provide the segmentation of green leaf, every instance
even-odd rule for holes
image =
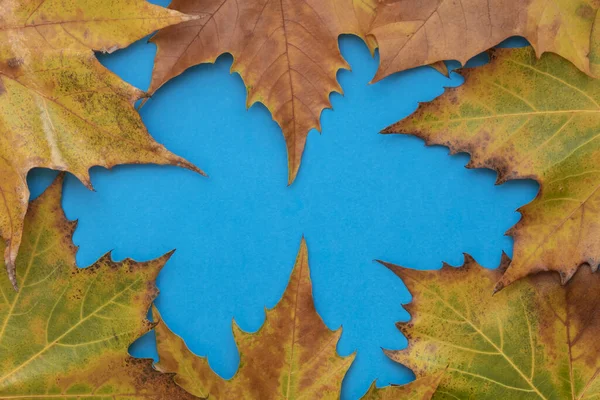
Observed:
[[[70,172],[91,189],[89,169],[94,166],[112,167],[119,164],[144,163],[179,165],[201,173],[194,165],[171,153],[149,135],[139,115],[134,108],[134,103],[146,94],[122,80],[99,63],[93,51],[111,52],[124,47],[159,28],[196,18],[150,4],[144,0],[1,0],[0,5],[0,237],[7,242],[4,255],[6,268],[16,290],[15,263],[21,241],[24,220],[29,199],[26,177],[31,168],[40,167]]]
[[[405,307],[412,317],[409,322],[398,323],[398,327],[408,339],[408,348],[400,351],[386,351],[389,357],[410,367],[418,377],[432,375],[442,370],[446,372],[434,396],[435,399],[557,399],[592,399],[600,395],[600,342],[596,339],[600,328],[598,309],[600,302],[600,275],[587,268],[582,268],[565,287],[561,286],[557,274],[546,272],[520,280],[493,296],[492,289],[510,260],[504,256],[501,269],[489,270],[481,267],[469,256],[465,256],[465,264],[458,269],[445,264],[441,270],[417,271],[383,263],[403,280],[413,297],[412,302]]]
[[[175,385],[171,376],[158,373],[151,366],[152,361],[135,359],[128,355],[127,349],[133,341],[151,329],[152,325],[145,317],[151,303],[157,295],[154,279],[171,254],[151,261],[140,263],[127,259],[121,262],[112,262],[110,255],[104,256],[90,267],[81,269],[76,266],[75,258],[76,248],[71,242],[76,223],[67,221],[60,206],[61,177],[40,197],[31,204],[25,220],[22,249],[17,260],[21,290],[15,293],[7,274],[0,274],[0,399],[58,398],[63,399],[97,398],[102,399],[189,399],[194,398]]]
[[[467,168],[485,167],[498,171],[498,182],[514,179],[532,178],[538,181],[542,187],[534,201],[520,209],[522,220],[508,232],[515,240],[513,259],[510,267],[497,286],[497,290],[527,275],[548,270],[559,272],[563,283],[567,282],[582,264],[589,264],[596,271],[600,258],[600,175],[600,81],[587,76],[561,57],[548,53],[538,60],[532,48],[498,49],[490,51],[491,62],[485,66],[461,71],[465,78],[465,85],[449,89],[446,93],[432,102],[421,105],[415,114],[386,129],[384,133],[416,134],[430,145],[437,144],[448,146],[452,153],[467,152],[472,156]]]

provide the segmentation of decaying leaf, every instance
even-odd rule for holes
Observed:
[[[374,381],[367,392],[362,398],[362,400],[430,400],[434,394],[445,374],[445,370],[443,369],[434,374],[421,377],[410,383],[402,386],[393,385],[381,388],[377,388]]]
[[[150,137],[132,104],[145,94],[127,84],[100,64],[92,51],[111,51],[121,48],[159,28],[183,21],[188,21],[191,17],[149,4],[142,0],[117,0],[109,2],[97,0],[3,0],[0,5],[0,236],[6,241],[5,262],[13,283],[16,287],[14,267],[20,243],[29,196],[26,180],[27,172],[36,166],[72,172],[91,189],[88,171],[92,166],[110,167],[125,163],[148,163],[181,165],[199,172],[194,166],[169,152]]]
[[[596,76],[600,75],[599,61],[592,53],[600,44],[600,24],[595,24],[600,6],[596,0],[462,0],[457,1],[439,0],[381,0],[377,8],[377,13],[370,34],[375,36],[380,49],[381,64],[374,80],[379,80],[392,73],[443,60],[457,60],[464,64],[471,58],[512,36],[523,36],[534,46],[538,57],[547,52],[554,52],[569,60],[585,73]]]
[[[76,248],[71,242],[76,223],[67,221],[60,205],[62,179],[57,179],[45,193],[31,204],[25,220],[22,248],[17,259],[20,292],[14,291],[6,274],[0,274],[0,399],[50,398],[71,399],[95,398],[118,399],[195,399],[174,383],[172,375],[158,373],[152,367],[152,360],[134,359],[127,354],[130,343],[154,327],[145,317],[148,309],[158,292],[154,283],[158,273],[171,254],[149,262],[138,263],[128,259],[121,262],[113,262],[108,254],[86,269],[77,268],[75,258]]]
[[[439,72],[443,75],[447,77],[449,77],[450,73],[446,64],[444,61],[439,61],[430,65],[433,69],[434,69]]]
[[[498,49],[490,52],[491,63],[482,67],[462,70],[466,81],[463,86],[447,90],[445,94],[430,103],[421,105],[415,114],[386,129],[385,133],[396,132],[419,135],[429,144],[441,144],[450,147],[452,153],[466,151],[473,157],[467,166],[491,168],[498,171],[498,183],[510,179],[533,178],[542,185],[535,201],[519,209],[523,218],[508,232],[515,240],[513,262],[499,283],[497,290],[528,274],[548,270],[559,272],[563,283],[569,280],[581,264],[588,263],[595,272],[600,261],[600,230],[598,207],[600,200],[600,141],[600,81],[586,76],[563,59],[553,54],[547,54],[538,60],[531,48],[516,49]]]
[[[492,296],[493,285],[501,276],[509,260],[504,256],[501,269],[491,270],[482,267],[466,254],[464,265],[458,269],[447,265],[436,271],[418,271],[383,263],[402,279],[413,296],[412,302],[405,307],[412,317],[408,323],[398,323],[398,327],[408,339],[408,348],[400,351],[385,351],[389,357],[410,367],[418,377],[434,374],[444,368],[446,372],[434,396],[440,399],[591,399],[600,395],[600,381],[598,377],[600,369],[600,344],[597,339],[600,328],[599,308],[600,300],[600,274],[593,273],[590,268],[582,268],[565,287],[561,286],[557,274],[545,272],[523,279]]]
[[[213,399],[338,399],[342,381],[355,356],[341,357],[336,354],[336,345],[342,330],[330,331],[323,323],[314,306],[308,261],[308,251],[303,238],[287,289],[276,307],[267,311],[266,322],[256,334],[244,333],[234,322],[233,331],[240,354],[240,367],[232,379],[224,380],[212,371],[206,359],[194,355],[186,346],[182,339],[170,331],[164,323],[160,322],[155,329],[160,362],[154,366],[160,371],[176,374],[175,381],[189,392],[202,398]],[[401,386],[393,386],[381,389],[371,388],[363,399],[429,399],[439,381],[439,374]],[[154,309],[155,320],[160,319],[158,311]]]
[[[365,34],[374,16],[376,0],[250,0],[246,1],[226,0],[174,0],[169,7],[193,15],[199,15],[200,19],[161,30],[152,40],[158,46],[150,92],[154,92],[168,80],[180,74],[189,67],[202,63],[212,63],[222,53],[231,53],[235,59],[231,70],[240,74],[248,89],[247,107],[257,102],[265,104],[281,128],[286,141],[288,156],[288,182],[292,182],[297,175],[308,132],[313,128],[320,130],[320,115],[323,110],[330,107],[329,95],[333,92],[342,92],[335,75],[340,68],[350,68],[341,55],[338,46],[338,36],[342,34],[355,34],[366,40],[372,50],[375,46],[373,39],[367,39]]]

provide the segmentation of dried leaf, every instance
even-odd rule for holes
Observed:
[[[336,73],[340,68],[350,68],[341,55],[338,47],[338,36],[342,34],[354,34],[364,38],[373,50],[376,44],[372,38],[367,39],[365,34],[374,16],[375,0],[280,0],[251,0],[242,2],[234,0],[174,0],[169,7],[193,15],[199,15],[201,19],[161,30],[152,40],[158,48],[150,91],[154,92],[167,81],[194,65],[213,62],[222,53],[231,53],[235,59],[231,70],[240,74],[248,89],[247,107],[257,102],[265,104],[282,130],[286,141],[288,156],[288,182],[292,182],[297,175],[308,132],[313,128],[320,130],[320,115],[323,110],[330,107],[329,95],[333,92],[343,92],[336,79]]]
[[[431,375],[442,369],[447,370],[433,398],[454,399],[587,399],[600,396],[600,382],[597,378],[600,370],[599,344],[597,337],[600,327],[598,304],[600,304],[600,275],[587,268],[582,268],[565,287],[560,286],[558,276],[552,273],[543,273],[520,280],[506,289],[492,296],[492,289],[509,261],[506,256],[500,269],[488,270],[477,264],[470,256],[466,255],[464,265],[458,269],[447,265],[436,271],[417,271],[383,263],[402,279],[413,296],[413,301],[405,307],[411,315],[410,323],[398,323],[398,327],[408,339],[408,348],[400,351],[385,351],[389,357],[410,367],[418,377]]]
[[[466,151],[473,157],[467,166],[491,168],[498,171],[498,183],[512,179],[533,178],[542,185],[535,201],[519,209],[523,218],[508,232],[515,240],[513,262],[497,286],[497,290],[529,274],[547,270],[559,272],[563,283],[569,280],[581,264],[587,263],[596,271],[600,258],[600,226],[597,222],[600,197],[600,171],[596,162],[600,156],[600,81],[588,77],[558,56],[548,53],[538,60],[531,48],[516,49],[498,49],[490,52],[491,63],[482,67],[462,70],[466,81],[463,86],[452,89],[431,103],[421,105],[415,114],[388,128],[384,132],[413,133],[425,139],[428,144],[442,144],[450,147],[452,153]]]
[[[6,241],[5,262],[15,288],[14,264],[21,241],[22,230],[29,197],[26,181],[27,172],[36,166],[71,172],[91,189],[88,171],[92,166],[110,167],[125,163],[148,163],[181,165],[200,172],[196,167],[169,152],[150,137],[132,104],[145,94],[124,82],[101,65],[94,56],[93,50],[109,52],[121,48],[159,28],[190,19],[189,16],[148,4],[143,0],[113,1],[109,4],[101,0],[3,0],[0,6],[0,174],[0,236]]]
[[[434,374],[421,377],[410,383],[402,386],[393,385],[381,388],[377,388],[374,381],[368,391],[362,398],[362,400],[430,400],[438,387],[446,371],[442,370]]]
[[[308,261],[308,251],[303,238],[287,289],[276,307],[267,311],[266,322],[257,333],[251,334],[242,331],[234,322],[233,331],[240,354],[240,367],[232,379],[224,380],[212,371],[206,359],[194,355],[186,346],[182,339],[169,330],[162,321],[155,327],[160,361],[155,366],[159,371],[175,373],[175,381],[189,392],[202,398],[213,399],[333,399],[339,398],[342,381],[355,356],[341,357],[336,354],[336,345],[342,330],[330,331],[323,323],[314,306]],[[421,399],[427,400],[440,380],[436,377],[416,381],[407,385],[377,389],[373,386],[364,400],[396,398]],[[161,318],[154,308],[155,320]]]
[[[375,36],[380,48],[381,66],[373,80],[377,81],[392,73],[445,60],[457,60],[464,64],[472,57],[494,46],[511,36],[522,36],[528,39],[535,49],[538,57],[547,52],[554,52],[569,60],[585,73],[598,76],[596,62],[590,59],[590,53],[595,45],[600,47],[600,40],[594,39],[600,35],[600,27],[594,26],[600,4],[594,0],[461,0],[457,1],[435,0],[382,0],[377,8],[377,14],[370,34]]]
[[[443,75],[447,77],[449,77],[450,72],[449,71],[447,66],[445,62],[441,61],[439,61],[430,65],[433,69],[434,69],[439,72]]]
[[[18,258],[20,291],[13,291],[7,275],[0,275],[0,398],[51,398],[70,399],[91,397],[141,399],[194,399],[173,382],[173,377],[153,370],[151,360],[134,359],[127,354],[130,343],[151,329],[153,325],[144,317],[157,292],[154,279],[171,254],[149,262],[138,263],[128,259],[114,263],[108,254],[88,268],[78,269],[75,259],[76,248],[71,242],[76,223],[67,221],[60,206],[62,179],[58,179],[42,196],[32,202],[26,217],[22,248]]]

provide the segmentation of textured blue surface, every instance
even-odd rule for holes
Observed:
[[[378,65],[358,38],[344,36],[340,42],[342,52],[354,70],[337,74],[346,95],[331,95],[334,111],[325,111],[322,116],[323,134],[311,131],[298,179],[287,188],[285,146],[280,130],[262,104],[245,110],[245,89],[239,76],[228,73],[233,58],[222,55],[215,65],[196,66],[162,88],[140,111],[154,138],[209,173],[210,179],[175,167],[133,166],[91,170],[96,192],[89,191],[70,175],[66,181],[63,204],[68,217],[80,221],[73,241],[80,246],[77,259],[80,266],[87,266],[112,248],[114,258],[152,259],[174,248],[178,250],[161,273],[158,282],[161,292],[157,304],[170,328],[183,337],[193,352],[208,357],[211,367],[225,379],[234,375],[239,359],[230,329],[233,317],[243,330],[256,331],[264,321],[264,307],[273,307],[283,293],[302,235],[306,235],[317,310],[330,328],[344,327],[338,350],[343,356],[357,351],[357,358],[344,381],[342,399],[358,399],[376,378],[379,385],[409,382],[412,372],[385,358],[380,348],[401,349],[407,342],[393,324],[410,316],[400,306],[411,298],[399,279],[372,260],[377,258],[420,269],[439,268],[443,260],[455,265],[462,263],[462,252],[468,252],[486,267],[496,268],[503,249],[510,254],[513,242],[502,234],[520,218],[514,210],[534,198],[538,186],[529,180],[494,186],[495,172],[465,169],[466,155],[448,156],[445,147],[427,147],[416,137],[377,134],[383,128],[414,111],[419,101],[428,101],[441,94],[444,86],[457,86],[462,80],[456,73],[449,80],[427,67],[394,75],[377,84],[368,85]],[[105,65],[139,88],[148,88],[155,47],[142,40],[127,49],[101,59]],[[156,356],[152,334],[132,345],[132,354],[142,357]],[[54,175],[48,171],[36,170],[28,178],[36,196]]]

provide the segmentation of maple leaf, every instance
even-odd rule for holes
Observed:
[[[108,254],[86,269],[77,268],[75,258],[76,248],[71,242],[76,223],[67,221],[60,205],[62,177],[54,182],[39,198],[32,202],[25,220],[22,249],[17,260],[21,290],[17,292],[13,291],[7,275],[0,275],[0,398],[52,398],[71,399],[92,397],[143,399],[195,399],[174,383],[172,375],[161,374],[152,368],[152,360],[134,359],[128,355],[128,346],[154,326],[145,318],[148,308],[158,292],[155,286],[156,276],[171,254],[151,261],[140,263],[127,259],[121,262],[113,262]]]
[[[381,388],[377,388],[375,382],[373,382],[369,389],[362,398],[361,400],[430,400],[434,394],[441,381],[445,374],[445,370],[441,370],[433,374],[421,377],[407,384],[401,386],[393,385]]]
[[[234,322],[233,332],[240,354],[240,367],[232,379],[224,380],[212,371],[206,359],[194,355],[186,346],[182,339],[170,331],[164,322],[160,322],[155,329],[160,360],[155,366],[160,372],[175,373],[175,381],[189,392],[202,398],[215,399],[296,399],[305,398],[332,399],[339,398],[342,381],[355,356],[340,357],[336,353],[336,345],[342,330],[330,331],[319,316],[314,306],[308,261],[308,249],[303,239],[286,291],[276,307],[266,311],[266,322],[256,334],[244,333]],[[400,398],[428,400],[442,377],[438,374],[401,386],[394,386],[378,389],[373,385],[364,399],[369,400]],[[161,319],[158,311],[154,308],[155,321]]]
[[[36,166],[71,172],[91,189],[88,171],[92,166],[110,167],[125,163],[147,163],[181,165],[199,172],[193,165],[169,152],[150,137],[133,105],[144,93],[126,83],[102,66],[95,57],[93,51],[112,51],[121,48],[159,28],[193,18],[177,12],[151,5],[142,0],[114,1],[109,4],[101,0],[4,0],[0,5],[0,180],[0,236],[6,241],[5,264],[16,289],[14,266],[20,244],[29,195],[26,180],[27,172]]]
[[[288,157],[288,183],[292,183],[298,172],[308,132],[314,128],[320,131],[320,114],[326,108],[330,108],[329,94],[333,92],[343,93],[336,79],[337,70],[349,67],[339,51],[338,38],[340,34],[355,34],[364,39],[373,51],[376,45],[372,37],[367,38],[365,34],[373,18],[376,0],[250,0],[241,2],[234,0],[174,0],[169,7],[190,14],[199,15],[200,19],[160,30],[151,40],[158,46],[150,92],[154,92],[168,80],[180,74],[189,67],[202,63],[212,63],[222,53],[231,53],[235,59],[231,70],[240,74],[248,90],[247,107],[259,102],[265,104],[281,128],[286,142]]]
[[[533,45],[538,56],[546,52],[554,52],[569,60],[585,73],[600,77],[599,61],[595,55],[600,45],[600,26],[595,25],[600,4],[592,0],[489,0],[468,2],[441,0],[384,0],[379,3],[370,34],[375,37],[380,49],[381,65],[373,81],[377,81],[395,72],[444,60],[457,60],[464,65],[469,59],[512,36],[523,36]]]
[[[413,133],[425,139],[427,144],[441,144],[449,147],[452,153],[467,151],[472,157],[467,167],[485,167],[498,171],[498,183],[512,179],[533,178],[542,185],[535,200],[520,209],[522,219],[507,233],[515,239],[513,260],[510,267],[497,285],[497,290],[529,274],[549,270],[559,272],[563,283],[568,281],[580,265],[587,263],[596,271],[600,258],[600,225],[596,222],[600,197],[600,175],[597,161],[600,156],[600,81],[588,77],[559,56],[548,53],[538,60],[533,50],[529,47],[518,49],[497,49],[490,52],[491,63],[482,67],[462,70],[466,81],[462,87],[450,89],[444,95],[428,104],[422,104],[414,115],[387,128],[383,133]]]
[[[597,377],[600,370],[599,344],[597,338],[600,325],[598,314],[600,275],[592,272],[590,268],[582,268],[566,286],[562,287],[556,274],[547,272],[524,278],[492,297],[492,289],[510,260],[505,255],[500,269],[492,270],[483,268],[466,254],[463,266],[458,269],[445,264],[441,270],[419,271],[382,263],[404,281],[413,298],[411,303],[405,306],[411,317],[410,322],[397,323],[398,328],[408,339],[408,347],[403,350],[385,351],[389,357],[410,367],[418,377],[437,373],[441,369],[446,371],[433,398],[516,399],[586,399],[600,396],[600,382]]]

